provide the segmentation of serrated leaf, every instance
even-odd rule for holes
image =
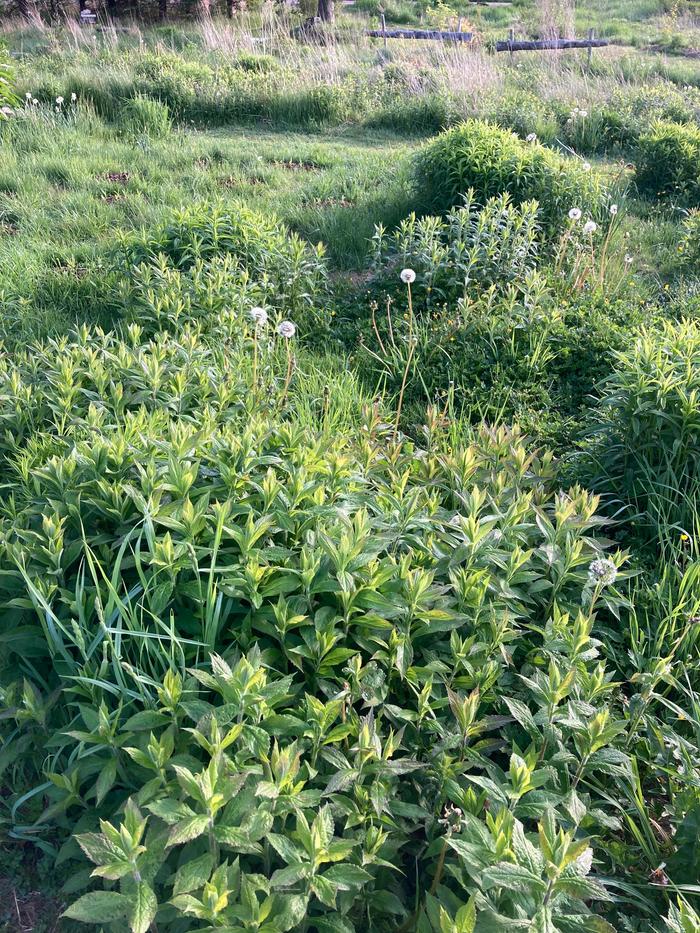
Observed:
[[[173,896],[189,893],[201,887],[210,877],[214,862],[213,856],[209,852],[182,865],[177,871],[173,886]]]
[[[332,865],[323,875],[324,878],[332,882],[343,890],[349,890],[361,886],[372,879],[372,875],[364,869],[353,864],[347,863]]]
[[[167,845],[168,847],[185,843],[197,838],[205,832],[209,826],[209,817],[205,815],[200,815],[192,817],[173,827],[168,837]]]
[[[142,881],[137,884],[129,916],[129,921],[132,933],[147,933],[156,915],[158,906],[155,893],[148,883]]]
[[[78,921],[96,924],[103,923],[108,923],[119,920],[125,917],[130,907],[130,899],[118,892],[102,891],[96,891],[84,895],[80,898],[65,911],[63,916]]]

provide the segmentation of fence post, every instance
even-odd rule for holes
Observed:
[[[515,39],[515,30],[512,26],[509,30],[509,41],[512,45]],[[510,49],[510,56],[512,60],[514,56],[512,47]]]
[[[588,48],[588,65],[590,69],[592,61],[592,53],[593,49],[591,45]],[[588,35],[589,40],[593,40],[595,35],[595,29],[590,27]]]
[[[381,15],[381,23],[382,27],[383,39],[384,48],[386,49],[387,47],[386,24],[385,15],[383,12]]]

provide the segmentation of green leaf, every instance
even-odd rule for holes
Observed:
[[[168,724],[170,720],[168,716],[158,712],[149,710],[144,710],[133,715],[125,722],[123,727],[125,731],[138,731],[153,730],[157,728]]]
[[[117,760],[113,756],[105,765],[100,773],[95,785],[96,797],[96,805],[101,804],[107,794],[114,784],[117,772]]]
[[[372,879],[372,875],[364,869],[358,866],[348,863],[334,865],[325,872],[323,877],[332,882],[342,890],[348,890],[361,886]]]
[[[302,853],[288,837],[278,834],[271,833],[267,836],[267,840],[277,852],[286,862],[291,864],[302,861]]]
[[[178,825],[175,825],[169,834],[167,843],[168,847],[185,843],[190,841],[202,835],[209,828],[209,817],[205,815],[199,815],[186,820]]]
[[[501,862],[485,869],[482,873],[482,882],[485,890],[491,887],[500,887],[532,894],[536,892],[543,892],[546,888],[544,881],[524,866],[505,862]]]
[[[300,895],[277,895],[276,909],[272,919],[272,925],[278,933],[285,933],[301,923],[306,915],[307,911],[307,897]]]
[[[93,924],[108,923],[119,920],[126,916],[130,908],[130,899],[120,893],[105,891],[96,891],[84,895],[68,908],[62,915],[70,919]]]
[[[214,863],[213,855],[206,853],[205,854],[182,865],[177,871],[173,886],[173,896],[188,893],[201,887],[209,879]]]
[[[120,850],[103,835],[98,833],[77,834],[75,838],[83,851],[88,858],[97,865],[108,864],[117,860],[124,855]]]
[[[132,902],[132,906],[129,918],[132,933],[147,933],[156,915],[158,906],[155,893],[148,883],[142,881],[137,884],[135,895]]]
[[[335,908],[336,894],[339,887],[327,878],[320,876],[315,876],[311,882],[311,889],[325,906]]]

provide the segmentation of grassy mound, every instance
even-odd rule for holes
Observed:
[[[598,422],[593,429],[595,459],[605,488],[639,510],[656,531],[676,536],[693,534],[700,514],[700,327],[696,321],[685,320],[677,324],[667,324],[663,329],[643,332],[630,349],[616,355],[616,365],[605,383],[598,409]]]
[[[579,208],[597,220],[604,214],[605,189],[600,179],[579,160],[563,157],[534,141],[524,142],[511,132],[477,120],[470,120],[443,133],[427,144],[414,161],[415,186],[423,205],[429,210],[442,212],[459,203],[471,188],[481,202],[507,192],[517,206],[532,199],[539,202],[543,227],[548,234],[555,234],[561,230],[570,209]]]
[[[641,191],[657,196],[672,196],[694,206],[700,205],[700,130],[698,126],[659,121],[639,138],[636,162],[636,182]]]

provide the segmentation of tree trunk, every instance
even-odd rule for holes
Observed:
[[[233,18],[234,10],[234,0],[226,0],[226,11],[228,18]]]
[[[117,0],[106,0],[106,6],[109,17],[113,19],[117,17],[118,13],[118,5]]]
[[[168,4],[167,0],[159,0],[159,20],[162,21],[167,20]]]
[[[318,4],[317,15],[320,20],[327,22],[332,22],[334,19],[334,0],[318,0]]]
[[[19,13],[23,19],[28,20],[29,18],[29,9],[28,0],[18,0],[18,9]]]

